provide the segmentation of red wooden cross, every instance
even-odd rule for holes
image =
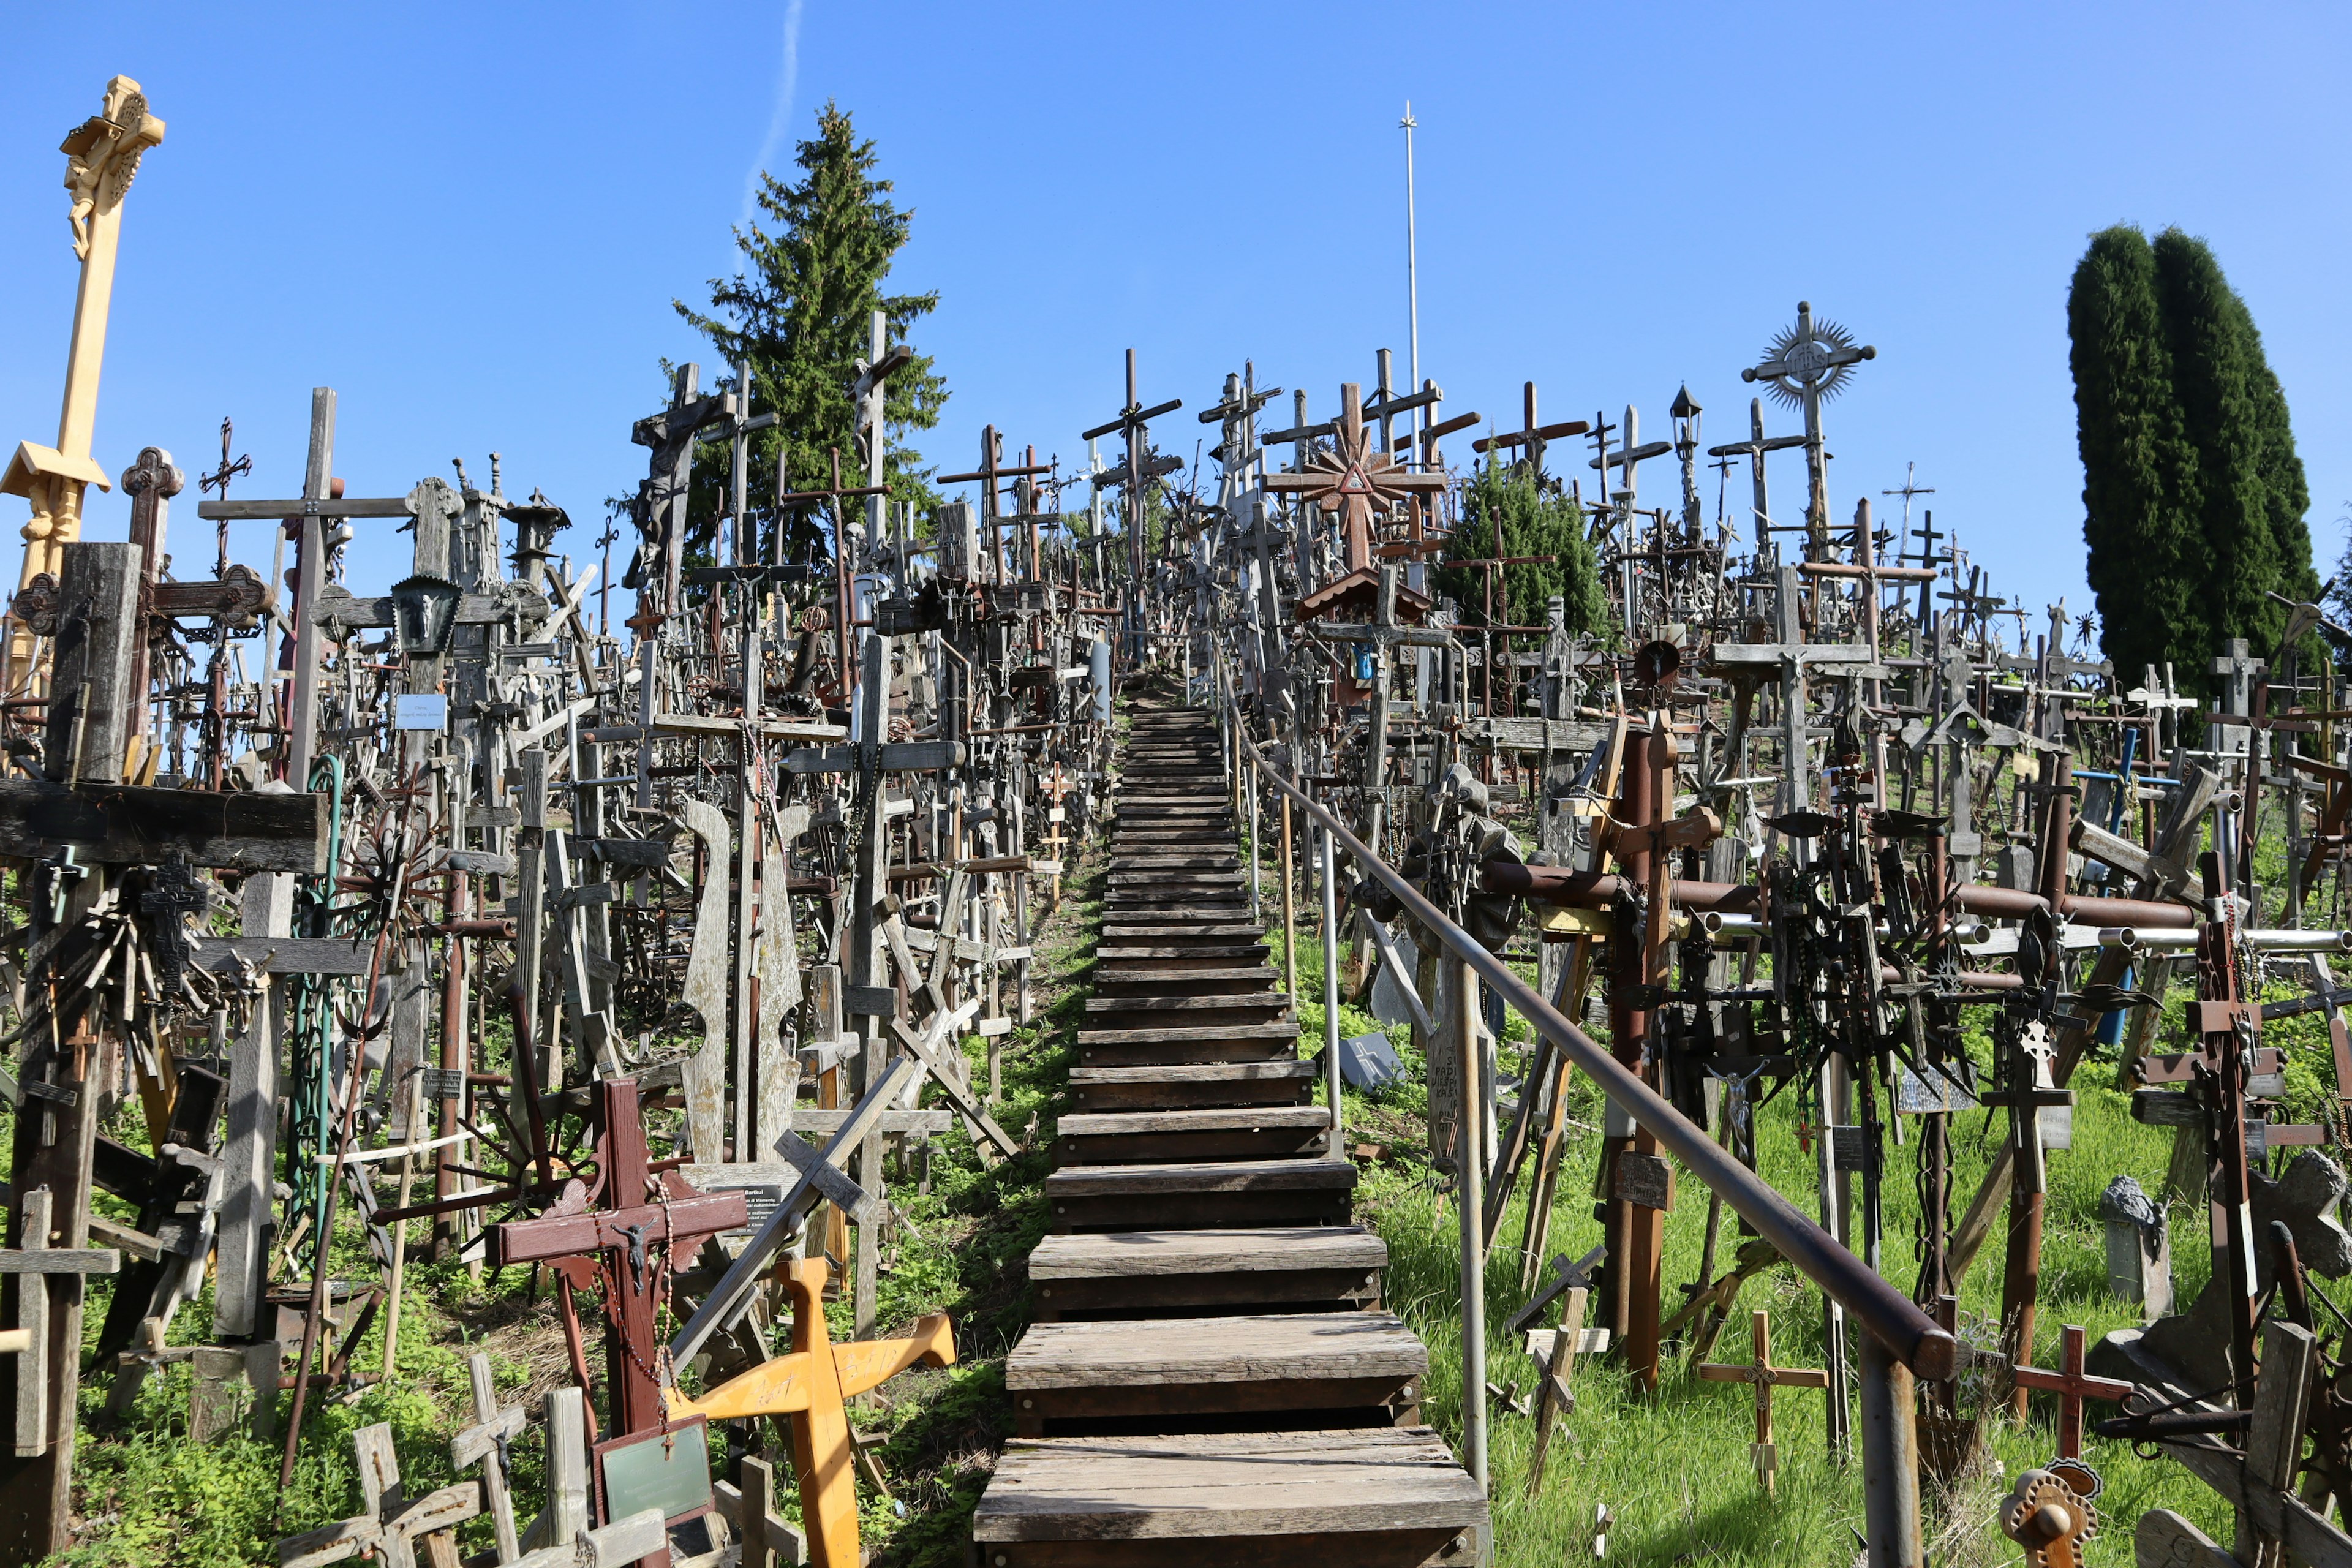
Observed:
[[[691,1258],[704,1238],[747,1224],[749,1208],[743,1193],[703,1194],[675,1173],[650,1170],[635,1079],[615,1079],[596,1083],[598,1183],[594,1192],[577,1181],[568,1184],[554,1209],[536,1218],[489,1226],[487,1251],[491,1264],[553,1262],[577,1288],[597,1279],[606,1300],[608,1380],[613,1436],[649,1430],[660,1425],[660,1378],[655,1367],[663,1344],[656,1324],[661,1266]],[[607,1206],[590,1208],[597,1197]]]
[[[2020,1364],[2012,1366],[2013,1382],[2020,1386],[2059,1394],[2058,1458],[2080,1458],[2083,1426],[2083,1405],[2087,1398],[2116,1403],[2134,1389],[2132,1383],[2092,1376],[2084,1373],[2085,1331],[2081,1326],[2066,1325],[2063,1331],[2061,1369],[2057,1373]]]

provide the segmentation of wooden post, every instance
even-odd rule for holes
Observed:
[[[140,550],[130,543],[80,543],[64,548],[53,662],[56,700],[50,705],[46,766],[53,780],[120,780],[134,700],[129,681],[139,632]],[[44,1355],[8,1357],[0,1371],[0,1407],[24,1408],[29,1391],[17,1386],[26,1371],[43,1379],[42,1428],[33,1452],[21,1428],[15,1453],[0,1458],[0,1565],[30,1564],[68,1546],[73,1453],[77,1436],[84,1284],[79,1274],[35,1274],[7,1275],[0,1303],[13,1322],[25,1322],[27,1297],[40,1297],[48,1322]],[[102,1089],[116,1069],[108,1032],[86,1024],[68,1037],[39,1031],[26,1043],[21,1082],[47,1081],[74,1094],[69,1105],[50,1100],[16,1120],[11,1181],[16,1204],[9,1240],[16,1248],[80,1249],[89,1238],[91,1164]],[[49,925],[47,900],[36,894],[26,967],[28,987],[45,986],[58,932],[75,926],[101,893],[108,873],[93,872],[74,882],[65,897],[63,922]],[[45,1192],[50,1205],[40,1235],[27,1234],[26,1199]]]
[[[1483,1491],[1487,1484],[1484,1260],[1484,1234],[1480,1215],[1484,1182],[1484,1163],[1481,1152],[1484,1116],[1478,1043],[1479,975],[1467,961],[1449,954],[1445,961],[1452,968],[1454,1039],[1449,1043],[1458,1055],[1463,1113],[1457,1137],[1456,1181],[1458,1198],[1463,1325],[1464,1435],[1465,1466]]]
[[[1282,846],[1285,975],[1290,1007],[1295,1018],[1297,1004],[1297,990],[1296,979],[1296,922],[1295,892],[1296,872],[1291,803],[1286,795],[1282,803]]]

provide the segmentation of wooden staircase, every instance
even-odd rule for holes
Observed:
[[[1030,1256],[1038,1317],[1006,1364],[1017,1428],[973,1517],[974,1557],[981,1568],[1211,1568],[1226,1563],[1286,1568],[1465,1568],[1480,1560],[1489,1516],[1484,1497],[1418,1413],[1428,1358],[1416,1335],[1379,1304],[1386,1247],[1349,1219],[1356,1170],[1331,1147],[1328,1111],[1314,1102],[1317,1069],[1297,1056],[1297,1030],[1250,905],[1213,719],[1199,710],[1137,710],[1124,749],[1095,987],[1079,1036],[1073,1111],[1059,1120],[1046,1188],[1055,1230]]]

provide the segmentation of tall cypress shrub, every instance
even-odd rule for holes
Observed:
[[[2154,255],[2146,237],[2136,227],[2119,226],[2095,235],[2074,275],[2067,308],[2084,489],[2086,576],[2097,600],[2105,653],[2126,680],[2137,679],[2145,666],[2172,663],[2182,679],[2201,680],[2210,645],[2206,618],[2191,596],[2208,571],[2208,550],[2195,521],[2198,506],[2196,454],[2186,437],[2158,308]]]

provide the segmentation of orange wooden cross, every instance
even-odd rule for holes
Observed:
[[[854,1447],[843,1402],[917,1364],[950,1365],[956,1359],[950,1321],[944,1314],[924,1317],[910,1339],[830,1343],[822,1300],[829,1268],[823,1258],[787,1258],[779,1272],[793,1304],[793,1351],[741,1374],[696,1400],[672,1394],[667,1405],[674,1417],[698,1414],[713,1420],[789,1416],[810,1559],[819,1568],[860,1568]]]
[[[2134,1388],[2132,1383],[2087,1375],[2084,1370],[2085,1330],[2078,1325],[2066,1325],[2062,1331],[2061,1371],[2053,1373],[2021,1364],[2012,1366],[2012,1381],[2021,1387],[2055,1393],[2059,1395],[2058,1456],[2062,1460],[2080,1458],[2085,1399],[2118,1402]]]
[[[1759,1478],[1768,1492],[1772,1491],[1778,1463],[1772,1424],[1772,1391],[1775,1385],[1827,1389],[1830,1382],[1826,1370],[1775,1367],[1771,1364],[1769,1315],[1761,1310],[1752,1312],[1753,1365],[1703,1363],[1696,1367],[1697,1375],[1706,1380],[1749,1383],[1754,1388],[1757,1435],[1751,1451]]]

